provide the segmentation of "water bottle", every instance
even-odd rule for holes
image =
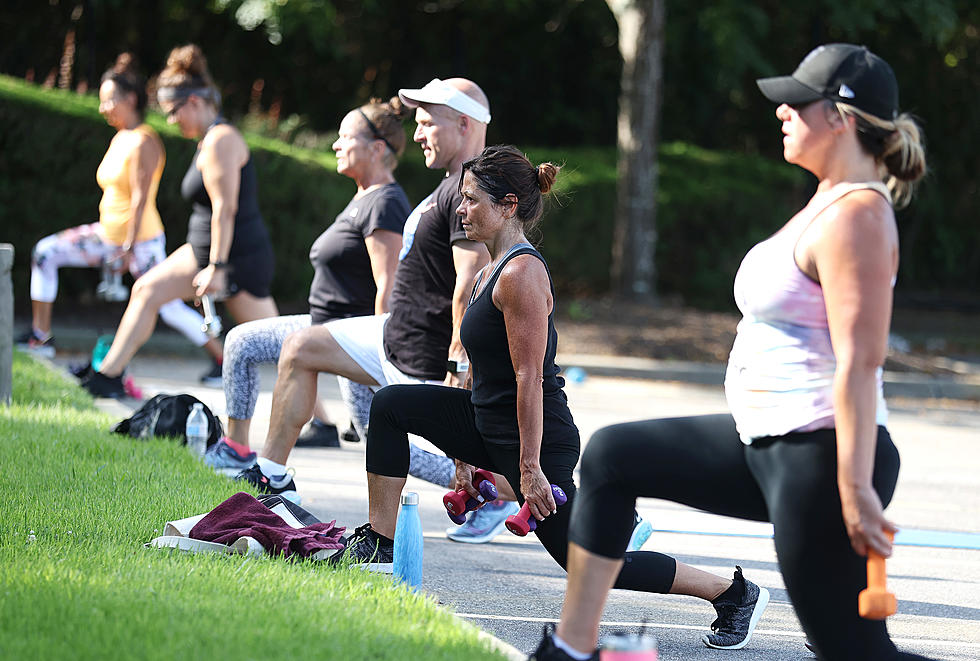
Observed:
[[[395,531],[393,555],[393,573],[396,578],[415,590],[420,589],[422,581],[423,539],[420,516],[418,507],[419,497],[416,492],[408,492],[401,495],[401,503]]]
[[[96,344],[93,350],[91,361],[91,366],[93,371],[97,371],[99,370],[104,359],[111,347],[114,337],[113,335],[102,335],[97,338]]]
[[[601,642],[600,661],[658,661],[658,647],[656,638],[642,631],[638,634],[623,632],[615,632],[602,638]]]
[[[209,436],[209,421],[203,409],[203,404],[199,402],[193,404],[192,410],[188,416],[186,423],[185,431],[188,449],[196,457],[203,458],[206,450],[207,440]]]

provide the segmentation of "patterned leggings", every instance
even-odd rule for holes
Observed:
[[[67,229],[39,240],[33,249],[31,267],[31,299],[40,302],[53,303],[58,293],[58,269],[62,267],[100,267],[105,259],[113,256],[120,247],[105,240],[100,223],[92,223]],[[201,329],[203,318],[192,308],[179,299],[174,299],[161,306],[158,313],[163,321],[181,333],[197,346],[203,346],[209,339]],[[162,233],[155,237],[134,244],[133,257],[130,263],[130,272],[135,280],[166,258],[166,236]]]
[[[287,335],[312,325],[310,314],[268,318],[237,325],[228,332],[224,345],[223,382],[228,417],[241,420],[253,418],[259,390],[258,365],[262,363],[276,363]],[[411,444],[410,474],[420,479],[447,487],[455,475],[455,464],[447,457],[433,454]],[[338,376],[341,396],[350,414],[352,423],[361,438],[366,440],[371,406],[374,394],[370,387]]]

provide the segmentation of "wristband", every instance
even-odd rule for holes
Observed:
[[[209,261],[209,265],[214,267],[216,270],[225,269],[229,268],[229,263],[226,261]]]
[[[453,360],[447,360],[447,372],[456,374],[468,372],[470,366],[469,363],[464,360],[459,361]]]

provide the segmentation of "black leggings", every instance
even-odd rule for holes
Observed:
[[[475,425],[474,410],[468,390],[430,385],[394,385],[383,388],[376,393],[372,403],[366,453],[366,468],[369,473],[391,477],[404,477],[408,474],[409,460],[408,432],[423,437],[449,455],[465,462],[504,475],[520,501],[524,500],[520,490],[519,446],[494,444],[484,441]],[[549,482],[560,486],[569,498],[566,504],[537,524],[535,533],[546,550],[562,567],[566,567],[569,522],[576,495],[573,472],[580,455],[579,437],[564,439],[544,439],[540,459],[542,470]],[[615,587],[651,592],[667,593],[672,583],[676,562],[668,556],[653,552],[632,552],[626,554],[627,563]],[[628,528],[632,528],[632,508]]]
[[[867,586],[866,560],[852,550],[843,522],[837,482],[836,436],[833,429],[760,439],[747,447],[739,439],[732,416],[726,414],[634,422],[607,427],[594,434],[583,455],[581,473],[582,486],[572,515],[570,539],[589,551],[610,558],[623,557],[632,525],[632,516],[637,496],[665,499],[717,514],[774,523],[775,547],[786,588],[808,639],[818,648],[822,659],[858,661],[923,658],[897,652],[882,621],[863,620],[857,613],[857,593]],[[892,499],[899,470],[899,455],[886,429],[879,426],[872,483],[884,506]]]

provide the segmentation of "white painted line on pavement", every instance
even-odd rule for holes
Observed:
[[[702,631],[706,629],[704,625],[688,625],[652,622],[648,621],[641,622],[619,621],[602,621],[599,626],[615,626],[638,627],[644,626],[654,628]],[[926,639],[893,637],[892,641],[899,644],[944,646],[963,649],[980,649],[980,643]],[[480,619],[522,622],[558,623],[558,619],[552,618],[525,617],[483,614],[455,613],[457,617],[472,619]],[[794,638],[805,638],[805,633],[798,631],[774,630],[755,629],[754,636],[765,635],[778,636]]]

